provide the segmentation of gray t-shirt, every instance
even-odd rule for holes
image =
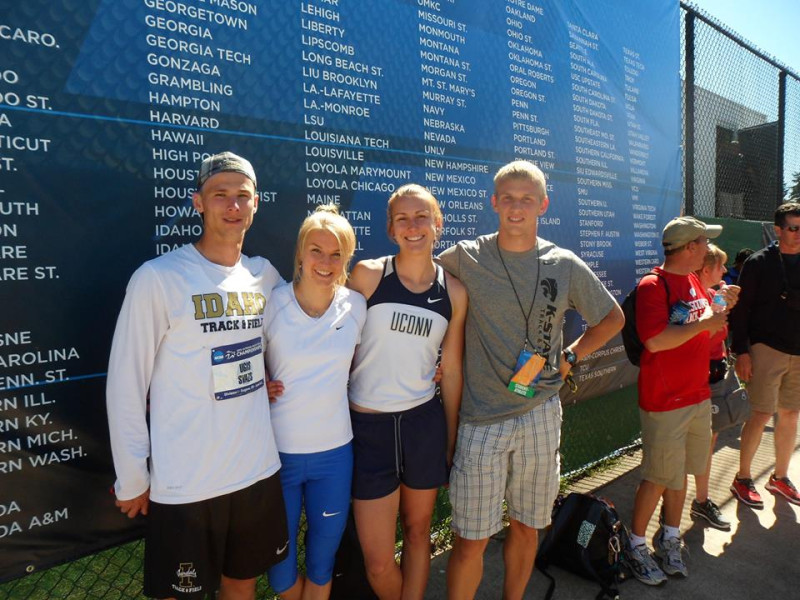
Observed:
[[[531,307],[537,278],[539,287],[529,320],[529,339],[536,349],[549,357],[533,398],[526,398],[507,389],[518,356],[523,347],[525,335],[525,320],[498,252],[497,233],[458,243],[441,253],[437,259],[444,268],[463,282],[469,294],[469,306],[465,328],[464,386],[460,417],[462,422],[486,424],[502,421],[528,412],[557,392],[562,384],[558,370],[562,349],[562,330],[565,312],[570,308],[577,310],[590,327],[596,325],[612,310],[615,301],[589,267],[571,251],[560,248],[538,237],[539,262],[537,267],[537,248],[524,252],[503,251],[503,258],[525,312]]]

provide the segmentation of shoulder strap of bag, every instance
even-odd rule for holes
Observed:
[[[595,581],[601,586],[601,590],[596,597],[596,600],[602,600],[607,597],[615,600],[619,600],[619,592],[617,588],[618,582],[617,574],[614,575],[614,584],[609,585],[600,579],[588,558],[587,550],[584,546],[580,553],[582,563],[586,572],[591,574]],[[602,515],[606,508],[605,502],[596,498],[592,504],[586,516],[585,520],[595,525],[602,520]]]
[[[670,305],[669,301],[670,291],[667,280],[664,276],[659,273],[655,271],[651,271],[650,273],[656,276],[664,285],[666,293],[666,299],[668,310],[669,310]]]
[[[545,600],[551,600],[555,590],[556,584],[554,577],[549,574],[546,569],[541,565],[536,565],[539,570],[549,581],[548,589],[545,595]]]
[[[565,523],[569,517],[569,511],[573,510],[572,506],[574,505],[573,493],[569,493],[562,501],[551,524],[551,528],[538,552],[536,566],[549,581],[548,589],[545,596],[545,600],[551,600],[556,586],[555,579],[547,572],[547,568],[544,561],[539,561],[538,556],[546,556],[549,552],[553,541],[560,538]]]

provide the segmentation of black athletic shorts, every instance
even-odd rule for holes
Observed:
[[[366,500],[382,498],[392,493],[402,483],[412,489],[436,489],[448,481],[446,458],[447,446],[447,426],[443,407],[439,398],[435,397],[425,403],[405,411],[390,413],[364,413],[350,410],[353,433],[354,468],[352,496],[357,499]]]
[[[144,595],[157,598],[200,599],[213,596],[219,587],[221,575],[237,579],[247,579],[256,577],[287,556],[288,540],[286,516],[279,475],[278,473],[236,492],[193,503],[172,505],[150,502],[147,523],[144,569]]]

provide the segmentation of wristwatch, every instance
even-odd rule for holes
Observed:
[[[564,358],[573,368],[578,361],[577,354],[576,356],[575,352],[569,349],[563,351]]]

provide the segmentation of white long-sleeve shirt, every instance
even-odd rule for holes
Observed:
[[[191,244],[142,264],[131,278],[115,331],[108,370],[107,405],[112,450],[117,478],[114,490],[121,501],[136,497],[149,488],[151,500],[172,505],[193,502],[240,490],[278,471],[280,464],[271,427],[263,358],[263,312],[273,287],[282,281],[278,273],[266,259],[243,257],[233,268],[208,262]],[[147,391],[150,399],[149,430],[147,420]]]

